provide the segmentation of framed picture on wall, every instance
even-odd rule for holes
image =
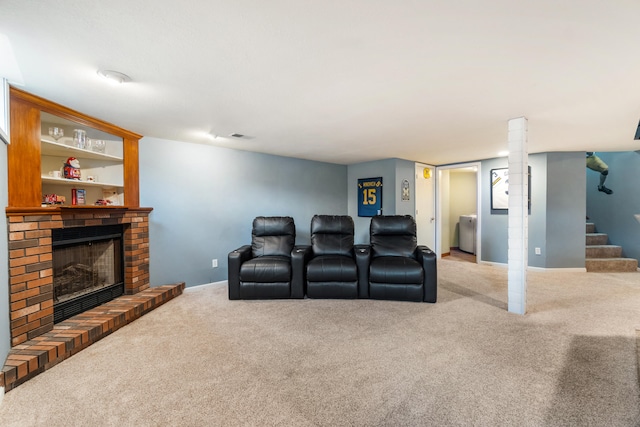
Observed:
[[[491,170],[491,210],[493,211],[508,210],[509,194],[509,168],[498,168]],[[528,208],[530,211],[531,205],[531,168],[529,165],[528,170]]]
[[[4,143],[8,144],[10,143],[9,130],[9,123],[10,125],[9,116],[9,85],[6,79],[2,78],[0,82],[0,138]]]
[[[491,169],[491,210],[508,210],[508,176],[509,172],[508,168]]]
[[[372,178],[358,179],[358,217],[372,217],[382,213],[382,177]]]

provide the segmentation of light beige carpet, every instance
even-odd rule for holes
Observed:
[[[218,426],[640,426],[640,400],[636,330],[640,329],[640,273],[529,273],[528,314],[523,316],[507,313],[506,269],[448,259],[439,261],[439,302],[435,304],[364,300],[324,300],[228,301],[226,285],[211,285],[187,289],[183,295],[6,394],[0,408],[0,426],[161,426],[165,425]]]

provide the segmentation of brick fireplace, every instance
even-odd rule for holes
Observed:
[[[138,146],[140,135],[15,88],[10,87],[11,142],[7,149],[8,205],[6,212],[9,235],[9,304],[11,349],[0,372],[0,385],[7,391],[80,351],[100,339],[181,294],[185,286],[184,282],[150,287],[149,264],[149,215],[152,209],[139,206],[139,183]],[[59,153],[51,141],[44,141],[47,120],[73,128],[77,127],[114,142],[121,151],[114,159],[105,160],[103,156],[76,149],[72,151],[95,161],[94,168],[108,168],[115,170],[111,177],[123,199],[114,205],[57,205],[42,207],[43,197],[52,185],[47,184],[49,166]],[[63,270],[70,266],[94,279],[91,286],[86,286],[88,299],[64,301],[64,311],[73,304],[73,310],[60,316],[60,291],[64,288],[73,298],[85,280],[77,276],[60,278],[60,249],[67,248],[67,243],[60,243],[59,236],[80,229],[84,239],[87,229],[117,229],[118,238],[114,237],[118,249],[113,249],[114,269],[112,286],[102,270],[89,269],[85,260],[94,259],[89,255],[62,262]],[[54,287],[54,260],[56,269],[57,305]],[[92,287],[104,285],[111,295]],[[105,250],[99,254],[107,265]],[[98,253],[98,249],[93,248],[85,252]]]
[[[124,229],[124,291],[128,296],[149,288],[149,227],[148,218],[151,208],[113,208],[93,207],[75,208],[37,208],[31,209],[7,208],[9,235],[10,326],[12,347],[35,338],[52,330],[54,322],[53,309],[54,303],[52,253],[52,230],[60,228],[100,226],[122,224]]]

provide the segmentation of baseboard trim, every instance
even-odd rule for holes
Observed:
[[[531,266],[527,266],[527,271],[543,272],[564,273],[585,273],[587,272],[586,268],[547,268]],[[503,263],[492,262],[486,261],[478,261],[478,264],[482,264],[497,267],[503,268],[507,268],[509,264]]]
[[[505,263],[500,263],[480,260],[476,262],[479,264],[490,266],[492,267],[507,268],[507,264]]]
[[[227,280],[223,280],[223,281],[214,282],[197,285],[186,287],[185,290],[186,291],[190,289],[194,289],[204,287],[206,287],[218,285],[225,285],[229,282]]]
[[[533,267],[529,266],[528,271],[548,272],[559,273],[585,273],[587,272],[586,268],[549,268]]]

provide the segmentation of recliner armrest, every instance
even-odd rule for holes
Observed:
[[[240,299],[240,268],[243,263],[252,258],[251,245],[244,245],[228,254],[228,284],[229,300],[235,300]]]
[[[312,250],[311,246],[305,245],[300,245],[294,247],[291,253],[292,272],[291,289],[291,298],[304,298],[305,293],[306,273],[306,266],[312,255]]]
[[[358,298],[369,298],[369,267],[371,255],[371,245],[358,244],[360,245],[354,245],[354,251],[357,269],[358,269]]]
[[[419,245],[416,249],[416,259],[422,264],[424,272],[424,296],[423,301],[435,303],[437,299],[437,279],[436,254],[431,249],[424,245]]]

